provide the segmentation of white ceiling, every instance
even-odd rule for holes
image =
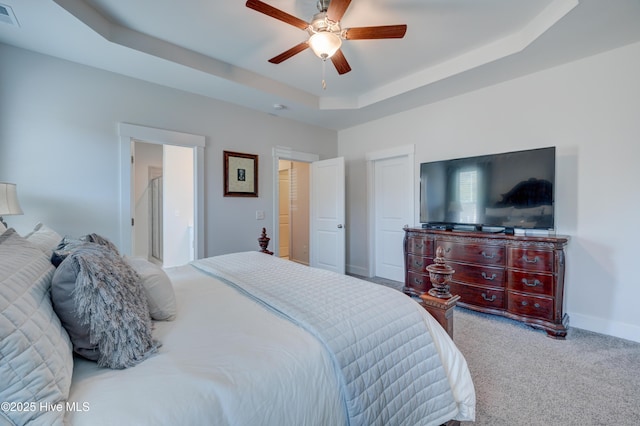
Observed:
[[[346,40],[341,48],[353,71],[339,76],[329,60],[325,65],[326,90],[322,88],[323,63],[308,49],[276,66],[267,60],[307,39],[307,32],[245,7],[245,0],[0,0],[0,4],[11,7],[19,26],[0,22],[0,42],[213,98],[227,101],[269,113],[333,129],[342,129],[397,112],[547,68],[640,40],[640,0],[353,0],[341,22],[342,28],[379,25],[408,24],[404,39],[378,40]],[[316,0],[262,0],[270,5],[306,21],[316,13]],[[284,105],[285,109],[275,110],[274,104]]]

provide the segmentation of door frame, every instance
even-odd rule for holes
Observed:
[[[273,218],[271,239],[272,243],[271,249],[274,253],[274,255],[279,257],[279,202],[278,204],[279,196],[279,160],[285,160],[309,163],[319,160],[319,155],[315,154],[296,151],[289,147],[277,146],[272,149],[272,155],[273,169],[272,178],[273,182],[272,186],[273,190]]]
[[[122,254],[131,255],[133,244],[131,225],[133,203],[131,185],[132,146],[135,141],[165,145],[172,145],[193,148],[194,178],[194,220],[195,258],[199,259],[205,256],[204,237],[204,150],[206,138],[204,136],[125,123],[118,123],[118,134],[120,141],[120,164],[121,168],[120,191],[120,246]]]
[[[375,261],[376,257],[375,236],[375,219],[376,215],[375,206],[375,161],[406,156],[410,169],[408,174],[409,178],[407,183],[410,189],[410,193],[413,194],[412,205],[413,219],[409,226],[414,226],[416,218],[416,200],[419,195],[416,191],[415,181],[419,176],[416,175],[415,154],[415,145],[409,145],[371,152],[365,155],[367,166],[367,190],[368,232],[367,236],[368,258],[368,277],[373,277],[375,273]]]

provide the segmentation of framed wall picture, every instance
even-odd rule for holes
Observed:
[[[258,155],[224,151],[224,197],[258,197]]]

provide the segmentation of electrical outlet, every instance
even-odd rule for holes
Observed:
[[[256,220],[264,220],[265,218],[265,212],[262,210],[257,210],[256,213]]]

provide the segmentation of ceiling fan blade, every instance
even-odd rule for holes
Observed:
[[[337,71],[340,75],[347,73],[352,70],[341,50],[339,49],[331,56],[331,60],[335,67]]]
[[[258,0],[248,0],[246,3],[246,7],[250,8],[264,14],[284,22],[301,29],[306,30],[309,25],[307,22],[287,13],[268,4]]]
[[[407,25],[390,25],[388,26],[379,26],[365,27],[347,28],[345,34],[345,39],[351,40],[374,39],[403,38],[407,29]]]
[[[270,59],[269,58],[269,62],[274,64],[278,64],[286,60],[308,48],[309,46],[308,42],[305,41],[301,43],[274,57]]]
[[[342,18],[347,9],[351,2],[351,0],[331,0],[328,7],[327,12],[327,18],[334,22],[339,22]]]

